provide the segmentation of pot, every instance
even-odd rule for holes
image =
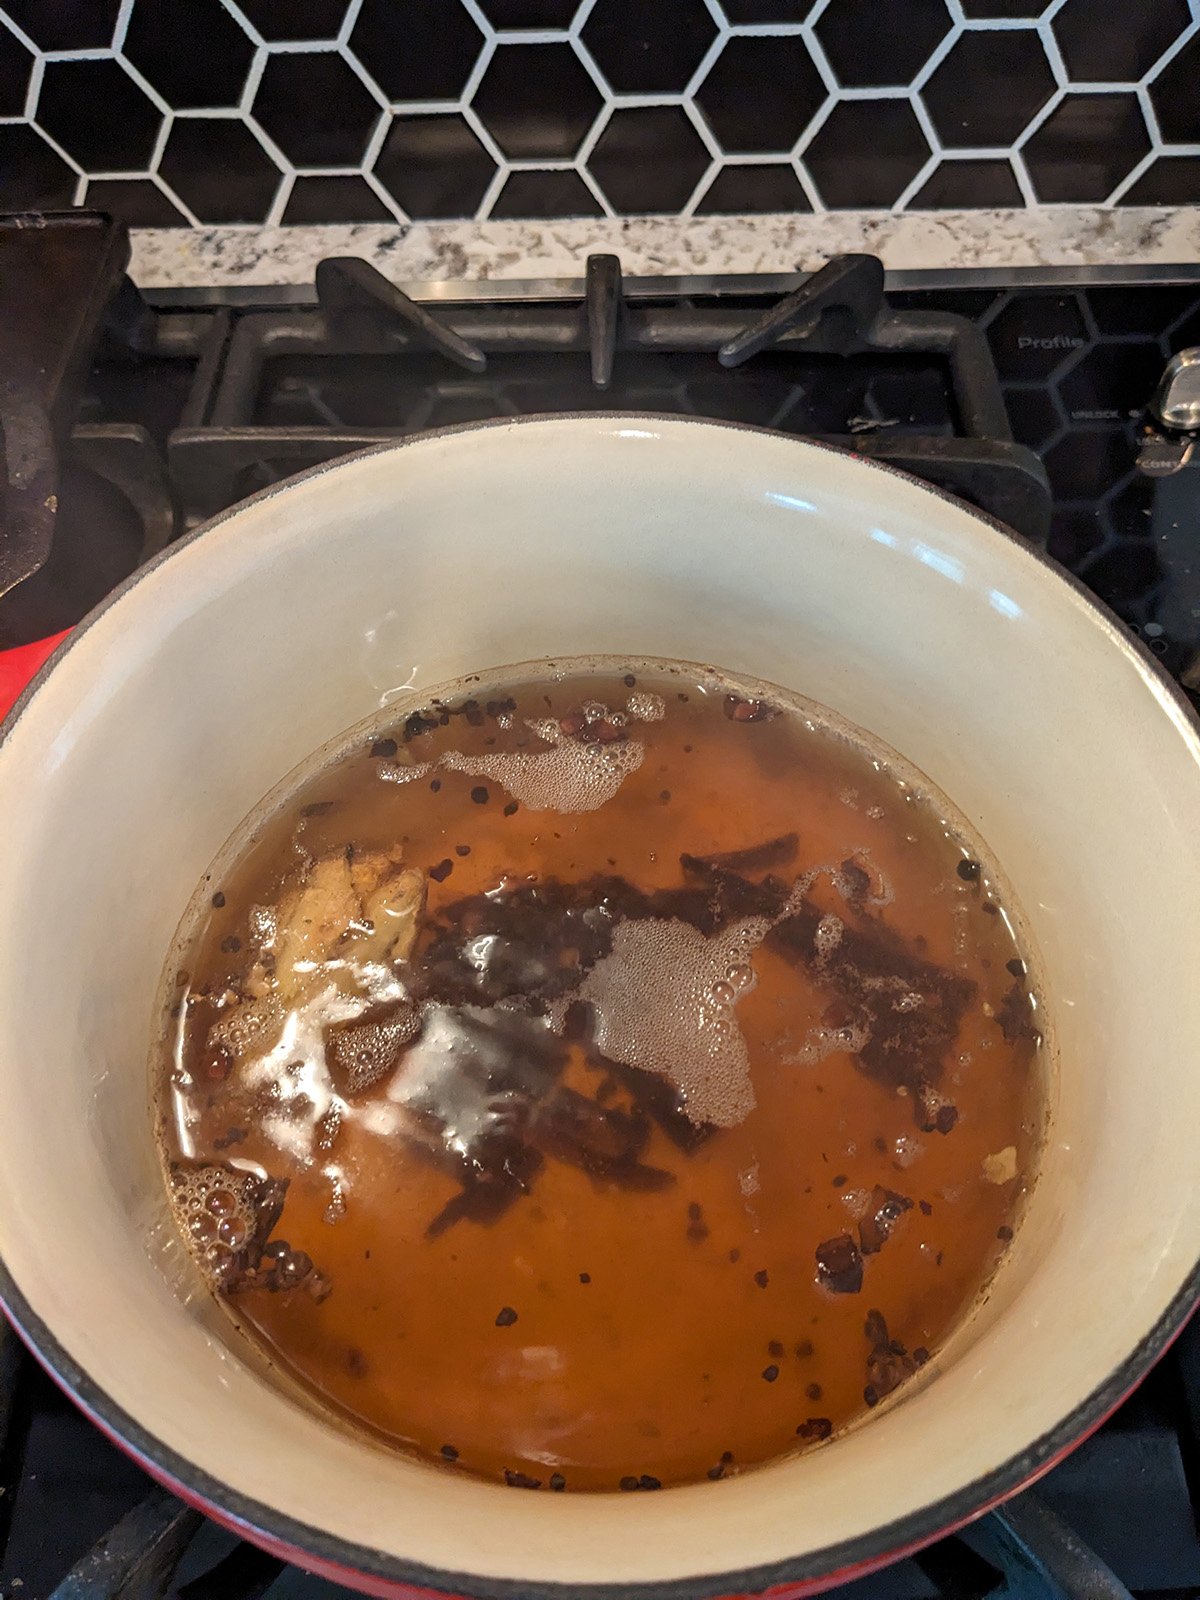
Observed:
[[[1179,1329],[1198,1292],[1200,983],[1200,736],[1186,704],[1127,632],[1048,562],[973,511],[890,470],[767,432],[678,418],[570,416],[451,429],[345,459],[243,504],[141,571],[79,629],[37,678],[3,726],[0,779],[0,1298],[31,1348],[96,1421],[171,1488],[247,1536],[309,1567],[380,1594],[410,1586],[474,1597],[701,1597],[756,1591],[809,1594],[927,1541],[1036,1477],[1113,1408]],[[537,1496],[436,1471],[348,1430],[269,1377],[193,1277],[167,1215],[147,1104],[154,991],[178,918],[210,860],[241,818],[294,763],[403,689],[530,657],[591,653],[701,659],[802,690],[894,746],[951,797],[1007,870],[1038,956],[1058,1049],[1049,1143],[1025,1220],[985,1300],[930,1366],[931,1377],[821,1449],[729,1480],[644,1496]]]

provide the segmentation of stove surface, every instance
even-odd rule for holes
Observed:
[[[59,444],[61,512],[47,566],[0,597],[0,649],[69,627],[142,560],[212,514],[284,476],[367,444],[435,426],[561,410],[635,410],[707,416],[832,439],[919,472],[1010,521],[1080,577],[1177,676],[1193,677],[1200,654],[1200,460],[1147,472],[1148,407],[1169,356],[1200,341],[1200,272],[1185,268],[1150,279],[1104,273],[906,275],[890,281],[884,306],[873,267],[836,263],[819,279],[622,280],[614,258],[598,258],[580,284],[419,285],[401,294],[355,263],[322,263],[315,291],[119,291]],[[1166,1600],[1200,1595],[1200,1332],[1194,1324],[1114,1419],[1009,1509],[899,1565],[835,1591],[844,1600],[1136,1595]],[[96,1596],[184,1594],[194,1600],[339,1593],[330,1585],[273,1561],[181,1509],[112,1448],[13,1345],[0,1340],[0,1593],[11,1600],[48,1596],[100,1540],[106,1549],[57,1593]],[[144,1551],[169,1550],[165,1572],[147,1580]]]

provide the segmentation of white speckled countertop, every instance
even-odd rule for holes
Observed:
[[[860,249],[880,255],[890,269],[1096,265],[1174,265],[1200,262],[1200,208],[1049,208],[974,212],[773,214],[748,217],[595,219],[512,222],[325,225],[287,227],[229,226],[134,231],[132,273],[142,287],[310,283],[315,262],[328,254],[363,256],[394,280],[577,278],[589,252],[617,252],[628,275],[733,274],[811,270],[832,254]]]

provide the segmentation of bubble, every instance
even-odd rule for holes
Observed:
[[[656,722],[665,719],[666,707],[663,697],[653,693],[639,691],[630,695],[625,706],[630,717],[637,721],[646,722]]]
[[[642,767],[645,751],[641,741],[625,740],[604,745],[584,744],[563,735],[557,723],[548,718],[526,724],[550,747],[544,751],[491,753],[467,755],[452,750],[441,757],[441,764],[449,770],[492,779],[531,811],[550,810],[568,814],[595,811],[613,797],[627,777]]]
[[[713,984],[710,990],[710,995],[713,1002],[720,1006],[730,1005],[736,1000],[736,994],[734,988],[728,981],[720,980]]]
[[[755,981],[755,975],[752,967],[742,962],[735,962],[726,969],[726,978],[735,990],[745,991],[752,987]]]
[[[834,913],[827,913],[821,917],[814,935],[814,943],[819,961],[826,960],[839,944],[845,931],[843,922]]]
[[[720,976],[732,965],[739,965],[770,929],[766,918],[746,920],[708,938],[686,923],[663,919],[633,919],[620,923],[614,931],[611,951],[590,970],[577,995],[595,1008],[597,1048],[616,1061],[666,1076],[681,1091],[687,1116],[695,1123],[709,1122],[724,1127],[737,1125],[756,1105],[745,1040],[730,1008],[737,995]],[[713,997],[719,986],[729,989],[729,1001],[715,1008]]]
[[[235,1263],[236,1252],[245,1245],[255,1227],[255,1205],[262,1181],[253,1174],[215,1165],[174,1171],[171,1178],[170,1199],[183,1231],[196,1247],[196,1260],[216,1288]]]

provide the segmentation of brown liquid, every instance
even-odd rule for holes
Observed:
[[[775,692],[656,662],[466,687],[422,717],[364,735],[343,758],[307,779],[232,861],[175,976],[169,1046],[162,1061],[164,1154],[181,1222],[241,1324],[331,1404],[425,1456],[517,1485],[575,1489],[649,1488],[727,1474],[823,1439],[875,1405],[925,1363],[972,1305],[1011,1237],[1035,1164],[1045,1093],[1029,981],[988,867],[930,799],[882,761]],[[534,809],[571,778],[572,763],[612,792],[596,810]],[[495,773],[494,757],[558,751],[555,771]],[[662,720],[609,720],[633,695],[659,696]]]

